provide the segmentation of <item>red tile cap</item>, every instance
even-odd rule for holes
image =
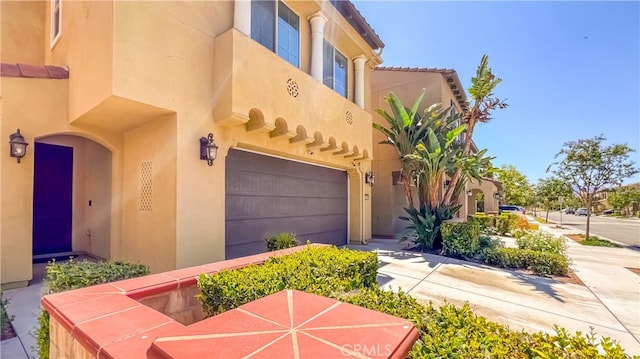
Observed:
[[[20,64],[19,62],[18,66],[21,72],[22,77],[37,78],[49,78],[49,74],[44,66],[40,66],[27,64]]]
[[[48,65],[44,66],[27,64],[11,64],[1,63],[0,66],[1,69],[0,74],[3,77],[15,77],[36,78],[59,79],[69,79],[69,70],[67,66],[54,66]]]
[[[21,75],[20,70],[16,64],[11,64],[1,63],[0,66],[0,75],[4,77],[21,77]]]

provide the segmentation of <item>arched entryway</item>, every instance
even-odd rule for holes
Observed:
[[[33,256],[35,260],[67,255],[73,253],[84,253],[106,259],[110,258],[111,220],[111,152],[103,146],[91,140],[79,136],[69,135],[53,135],[36,139],[34,146],[33,223]]]

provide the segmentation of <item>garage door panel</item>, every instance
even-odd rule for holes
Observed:
[[[308,241],[341,245],[346,243],[348,222],[347,203],[347,172],[231,149],[227,158],[225,211],[226,221],[226,258],[232,258],[266,251],[265,236],[286,232],[294,232],[302,243]]]
[[[344,202],[344,199],[305,198],[259,197],[247,197],[229,196],[227,199],[227,212],[231,213],[226,217],[228,221],[230,220],[236,220],[258,218],[273,218],[303,216],[314,216],[334,214],[339,214],[346,216],[346,209],[340,208]]]

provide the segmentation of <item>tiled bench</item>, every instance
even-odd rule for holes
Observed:
[[[398,358],[405,357],[418,336],[418,332],[409,321],[312,294],[288,290],[260,299],[219,315],[205,319],[199,301],[193,297],[198,291],[195,278],[203,273],[215,273],[221,270],[239,268],[252,264],[261,264],[271,256],[293,253],[305,247],[301,246],[293,248],[100,285],[45,296],[41,303],[51,316],[50,323],[51,340],[50,349],[51,358],[230,358],[237,357],[266,358],[271,357],[286,358],[351,357]]]

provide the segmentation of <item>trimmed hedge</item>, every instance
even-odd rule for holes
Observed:
[[[86,260],[76,261],[70,259],[66,262],[57,262],[54,260],[50,262],[47,267],[47,276],[45,281],[48,289],[47,294],[51,294],[64,291],[131,278],[143,276],[149,274],[149,267],[146,265],[121,261],[113,262],[91,262]],[[36,332],[31,334],[36,338],[37,347],[39,358],[44,359],[49,359],[49,345],[50,341],[49,332],[49,314],[42,308],[37,318],[39,325]]]
[[[566,252],[566,245],[564,237],[560,237],[547,232],[535,231],[536,232],[519,230],[514,232],[514,236],[516,239],[516,243],[520,249],[524,249],[559,254],[564,256]]]
[[[496,218],[496,227],[497,231],[500,235],[504,235],[509,232],[510,232],[516,228],[517,222],[521,217],[520,215],[512,213],[503,213]]]
[[[479,251],[479,247],[480,225],[475,221],[461,222],[443,222],[441,225],[442,245],[443,244],[442,254],[450,256],[460,257],[466,259],[472,259]]]
[[[485,262],[494,265],[500,266],[505,268],[524,269],[532,270],[535,275],[566,275],[568,271],[568,261],[566,257],[560,254],[517,248],[497,248],[496,250],[488,253],[485,258]]]
[[[271,235],[265,238],[266,243],[268,251],[272,251],[294,247],[299,245],[299,242],[294,233],[285,232],[275,235]]]
[[[326,296],[334,296],[338,293],[364,288],[373,288],[377,286],[377,253],[363,252],[326,246],[328,247],[308,247],[299,252],[288,255],[270,258],[262,265],[254,265],[240,269],[223,271],[219,273],[200,275],[197,284],[201,292],[198,297],[203,304],[204,312],[208,315],[215,315],[285,289],[294,289]]]

